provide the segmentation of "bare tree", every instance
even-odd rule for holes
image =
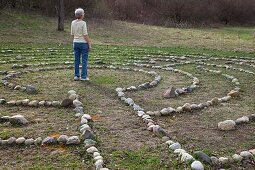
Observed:
[[[58,31],[64,31],[64,14],[65,16],[64,11],[64,0],[58,0]]]

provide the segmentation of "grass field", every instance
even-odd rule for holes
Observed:
[[[67,69],[63,71],[54,71],[30,73],[18,77],[12,81],[21,85],[32,84],[39,89],[39,93],[32,96],[22,92],[9,89],[0,85],[0,98],[13,99],[22,99],[26,98],[43,100],[50,99],[63,100],[66,96],[67,91],[72,89],[78,92],[85,106],[86,113],[99,117],[93,124],[93,129],[96,134],[100,151],[105,159],[105,163],[110,169],[122,170],[189,169],[189,165],[180,162],[167,148],[158,137],[147,131],[143,122],[135,115],[133,111],[118,100],[115,93],[115,87],[125,87],[150,81],[151,77],[141,73],[104,69],[89,69],[90,83],[76,82],[72,81],[73,70]],[[149,57],[141,63],[150,59],[173,55],[181,56],[186,55],[196,55],[226,57],[238,56],[254,59],[255,41],[254,28],[231,27],[182,29],[166,28],[116,21],[101,21],[89,20],[88,23],[90,35],[94,43],[89,62],[91,66],[99,61],[109,65],[117,61],[120,65],[129,62],[141,62],[143,57]],[[255,148],[254,122],[240,126],[237,130],[229,132],[217,131],[217,123],[226,119],[235,119],[242,116],[251,114],[255,112],[254,95],[255,91],[254,76],[243,72],[207,67],[211,69],[218,69],[239,79],[242,91],[240,97],[232,100],[228,103],[193,113],[178,114],[174,116],[162,117],[155,117],[154,120],[170,132],[174,139],[181,143],[185,149],[191,153],[197,150],[201,150],[210,155],[223,156],[230,156],[237,152]],[[48,63],[56,62],[60,63],[73,60],[69,27],[71,19],[66,21],[65,32],[56,32],[56,19],[27,14],[5,10],[0,13],[0,61],[15,61],[0,65],[0,71],[11,70],[12,64],[36,64],[44,62],[49,59]],[[161,83],[155,88],[137,92],[129,92],[128,95],[133,98],[147,110],[159,110],[170,105],[174,107],[187,102],[197,103],[209,100],[215,97],[221,97],[234,87],[229,81],[218,75],[198,71],[195,64],[180,65],[176,68],[189,72],[198,77],[201,83],[194,92],[174,99],[166,100],[162,98],[162,94],[169,86],[182,87],[188,85],[191,81],[181,74],[155,69],[163,78]],[[26,148],[20,147],[5,148],[0,145],[0,169],[86,169],[90,170],[94,169],[92,158],[85,152],[82,146],[72,147],[31,147]],[[0,139],[7,139],[13,136],[18,137],[22,136],[31,137],[44,136],[55,134],[79,135],[75,124],[77,120],[73,117],[71,109],[12,107],[0,106],[0,116],[19,114],[25,115],[32,123],[25,127],[11,127],[7,124],[0,124]],[[255,72],[255,67],[233,64],[233,67],[248,69]],[[161,65],[174,63],[178,61],[167,62],[157,61],[155,65]],[[26,59],[35,57],[28,61],[15,59],[19,54]],[[224,167],[228,169],[240,169],[237,164]],[[209,61],[214,64],[224,64],[225,60]],[[212,167],[206,165],[206,169],[213,169]],[[245,169],[254,169],[251,165]],[[193,60],[188,56],[186,60]],[[39,68],[35,65],[30,68]],[[13,49],[9,53],[7,49]]]

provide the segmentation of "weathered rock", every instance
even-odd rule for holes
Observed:
[[[52,105],[52,102],[50,101],[45,101],[45,106],[48,107]]]
[[[181,113],[183,111],[183,107],[177,107],[176,112]]]
[[[15,144],[16,140],[16,138],[14,137],[10,137],[7,141],[8,146],[9,145],[11,145]]]
[[[130,106],[132,106],[134,103],[133,99],[129,98],[128,97],[125,101],[126,104]]]
[[[85,139],[84,142],[86,148],[93,146],[95,146],[97,142],[91,139]]]
[[[177,142],[178,143],[174,143],[169,146],[170,149],[174,151],[174,150],[179,149],[181,149],[181,145]]]
[[[171,87],[165,91],[163,95],[164,98],[172,98],[176,97],[175,90],[177,90],[173,87]]]
[[[86,150],[89,154],[90,153],[98,152],[98,149],[95,147],[93,146],[89,148]]]
[[[176,112],[174,108],[168,107],[169,108],[165,108],[160,111],[161,115],[168,115]]]
[[[42,145],[46,145],[57,144],[57,139],[53,137],[46,137],[44,140],[43,138]]]
[[[27,106],[29,103],[30,102],[29,99],[25,99],[23,100],[22,101],[22,105]]]
[[[219,160],[222,165],[225,165],[229,163],[229,159],[225,157],[220,157]]]
[[[191,165],[191,169],[194,170],[204,170],[204,168],[203,164],[199,161],[194,161]]]
[[[102,156],[98,156],[94,158],[94,161],[103,160],[103,157]]]
[[[16,101],[14,100],[12,100],[6,103],[8,106],[15,106],[16,105]]]
[[[213,105],[218,105],[220,103],[218,98],[214,98],[211,100],[212,104]]]
[[[232,157],[235,162],[241,162],[243,158],[243,157],[237,154],[234,154]]]
[[[102,159],[100,159],[96,161],[95,164],[96,168],[100,167],[101,170],[102,168],[102,166],[104,163]]]
[[[86,130],[91,130],[90,126],[87,124],[83,124],[80,128],[80,132],[82,133]]]
[[[88,130],[85,130],[82,135],[83,138],[86,139],[90,139],[95,140],[95,137],[92,131]]]
[[[238,97],[240,94],[240,92],[238,91],[232,90],[226,95],[233,97]]]
[[[250,122],[251,121],[255,121],[255,114],[252,114],[248,116]]]
[[[68,95],[76,94],[76,91],[72,90],[70,90],[69,92],[68,90]]]
[[[248,151],[243,151],[240,153],[241,154],[239,155],[245,159],[249,159],[253,157],[253,155]]]
[[[181,161],[184,162],[188,163],[194,161],[194,160],[193,156],[187,153],[183,153],[181,157]]]
[[[69,139],[67,135],[60,135],[57,140],[58,142],[58,143],[62,144],[66,144],[66,143],[68,140]]]
[[[141,116],[145,115],[145,112],[143,111],[139,111],[137,112],[139,117],[143,117]]]
[[[25,141],[25,145],[29,146],[30,145],[34,145],[35,140],[33,139],[26,139]]]
[[[23,137],[19,137],[21,138],[17,138],[15,142],[16,142],[16,144],[22,145],[20,144],[25,144],[25,140],[27,140]]]
[[[220,162],[218,158],[214,156],[212,156],[211,158],[210,156],[212,163],[212,164],[215,168],[216,167],[220,166]]]
[[[189,103],[185,103],[187,104],[184,104],[182,108],[183,108],[183,111],[190,112],[192,112],[191,105]]]
[[[218,128],[221,130],[227,131],[228,130],[234,130],[236,125],[235,121],[231,120],[226,120],[222,122],[219,122],[218,124]]]
[[[28,103],[28,106],[33,107],[37,107],[39,103],[39,101],[35,100],[31,101]]]
[[[249,117],[245,116],[242,117],[237,119],[235,122],[237,125],[242,124],[249,122]]]
[[[10,116],[9,120],[12,125],[24,125],[28,124],[28,123],[27,119],[23,118],[25,117],[21,115],[16,115],[11,117]]]
[[[93,158],[98,157],[96,156],[100,156],[100,153],[98,152],[94,152],[93,154]]]
[[[76,145],[80,144],[80,140],[78,136],[73,136],[69,137],[66,143],[68,145]]]
[[[201,151],[197,151],[194,153],[194,157],[199,160],[203,162],[208,164],[212,164],[211,159],[208,155]]]
[[[69,97],[69,99],[73,101],[78,98],[78,95],[76,94],[71,94]]]
[[[61,102],[61,106],[64,107],[68,107],[73,105],[73,100],[69,99],[65,99]]]
[[[52,103],[51,103],[53,107],[57,107],[61,106],[61,103],[58,101],[52,101]]]
[[[45,106],[45,101],[41,101],[38,103],[39,107],[41,107]]]
[[[0,119],[0,123],[5,123],[10,121],[10,116],[2,116]]]
[[[37,90],[34,86],[30,85],[27,85],[26,88],[26,92],[29,94],[37,94]]]
[[[42,139],[43,138],[39,137],[35,139],[34,144],[37,145],[41,145],[42,143]]]
[[[81,117],[84,118],[88,120],[92,120],[92,118],[89,114],[85,114]]]
[[[73,109],[75,113],[79,113],[83,114],[84,112],[84,111],[83,107],[75,107],[77,108]]]
[[[221,100],[222,102],[226,102],[230,100],[231,98],[231,96],[224,96],[226,97],[222,97]]]
[[[188,153],[183,149],[176,149],[175,148],[174,153],[179,155],[180,156],[184,153]]]
[[[76,107],[74,108],[78,107],[82,107],[84,105],[77,99],[76,98],[73,102],[73,105]]]
[[[89,123],[88,122],[88,120],[82,117],[81,118],[81,122],[80,123],[81,125]]]

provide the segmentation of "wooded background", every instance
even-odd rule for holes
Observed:
[[[255,0],[64,0],[65,8],[65,17],[73,17],[75,8],[81,7],[85,9],[86,13],[86,17],[93,18],[112,19],[130,21],[140,23],[158,25],[175,27],[176,26],[204,25],[209,26],[213,26],[218,24],[237,25],[255,25]],[[58,0],[0,0],[0,5],[1,9],[6,8],[13,8],[24,11],[39,11],[42,15],[51,16],[57,16],[58,6]]]

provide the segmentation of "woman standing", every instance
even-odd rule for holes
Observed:
[[[75,70],[74,75],[74,80],[76,81],[80,80],[84,81],[89,80],[87,73],[87,69],[88,55],[91,48],[91,43],[90,39],[88,35],[87,26],[85,21],[83,21],[84,17],[84,10],[81,8],[79,8],[75,10],[75,14],[76,20],[73,20],[71,24],[71,34],[73,37],[73,47],[75,60],[74,61]],[[81,76],[80,73],[79,67],[80,63],[80,59],[82,56],[82,67]]]

